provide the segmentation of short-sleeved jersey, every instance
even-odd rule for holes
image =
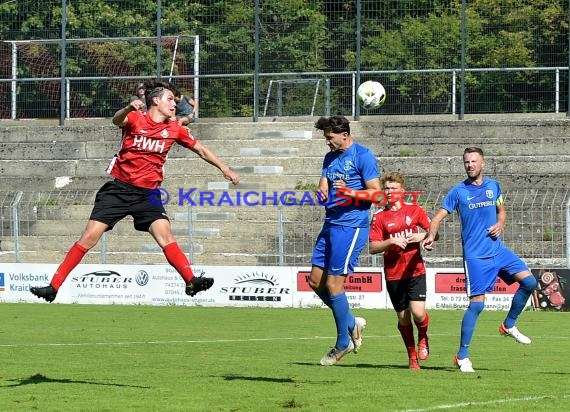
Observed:
[[[381,209],[373,215],[369,239],[371,241],[381,241],[396,237],[405,237],[410,234],[419,233],[419,227],[427,231],[430,225],[430,220],[426,212],[421,206],[414,204],[403,204],[401,208],[397,210]],[[405,249],[393,245],[384,251],[384,267],[386,280],[396,280],[413,277],[425,274],[425,266],[421,254],[419,241],[407,245]]]
[[[496,255],[503,246],[500,238],[494,238],[489,235],[488,228],[497,223],[497,206],[503,204],[502,192],[499,184],[496,180],[485,178],[479,187],[466,180],[452,188],[443,200],[441,207],[451,213],[457,209],[460,218],[462,229],[463,255],[465,259],[491,257]]]
[[[353,143],[347,150],[341,153],[337,152],[330,152],[325,155],[321,176],[327,178],[328,182],[329,196],[326,206],[325,222],[332,224],[354,227],[368,227],[369,223],[368,212],[372,203],[361,201],[348,204],[346,198],[338,197],[337,190],[331,185],[335,181],[341,179],[346,182],[346,188],[357,190],[366,189],[366,182],[375,178],[379,178],[379,172],[376,158],[369,149],[357,143]]]
[[[187,148],[193,148],[197,142],[187,129],[179,125],[178,122],[169,120],[159,123],[154,122],[147,113],[144,114],[137,110],[130,112],[127,116],[127,122],[122,129],[122,138],[120,150],[111,161],[106,170],[109,174],[119,180],[137,187],[152,189],[159,187],[163,180],[163,168],[168,152],[175,143],[179,144]]]

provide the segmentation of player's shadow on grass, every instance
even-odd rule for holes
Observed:
[[[228,381],[237,380],[255,381],[262,382],[287,383],[294,383],[294,380],[290,378],[276,378],[268,377],[252,376],[248,376],[233,374],[226,374],[228,375],[223,375],[223,379]]]
[[[345,363],[338,363],[334,365],[334,367],[351,368],[356,368],[387,369],[409,369],[408,364],[381,364],[359,363],[355,364]],[[423,365],[422,363],[422,369],[428,370],[451,371],[456,372],[457,368],[453,367],[443,366],[437,366]],[[292,362],[291,365],[306,366],[310,366],[323,367],[317,363],[305,362]]]
[[[129,385],[123,384],[105,383],[93,381],[80,380],[68,379],[62,379],[50,378],[45,376],[41,374],[37,374],[31,376],[27,378],[19,379],[8,379],[8,381],[14,381],[18,382],[13,384],[4,386],[5,387],[15,387],[33,384],[48,383],[83,384],[106,386],[124,387],[128,387],[145,389],[150,388],[149,386]]]
[[[235,374],[228,374],[226,375],[222,375],[223,379],[229,381],[237,380],[252,381],[261,382],[282,383],[299,383],[301,381],[290,378],[278,378],[258,376],[247,376]],[[327,384],[334,383],[340,383],[340,381],[332,382],[334,381],[326,381]],[[316,383],[318,382],[312,381],[310,383]]]

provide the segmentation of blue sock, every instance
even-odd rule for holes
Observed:
[[[347,314],[347,321],[348,333],[351,334],[355,326],[355,317],[353,313],[349,310]]]
[[[315,292],[323,302],[324,304],[330,308],[332,308],[331,303],[331,297],[327,289],[325,288],[321,288],[323,289],[315,290]]]
[[[350,337],[348,333],[348,322],[350,310],[346,295],[343,291],[340,295],[330,296],[331,306],[337,330],[337,338],[335,346],[339,349],[345,349],[349,344]]]
[[[477,320],[479,315],[484,308],[484,302],[470,302],[470,303],[464,315],[461,326],[461,332],[460,347],[457,355],[459,359],[463,359],[469,357],[469,347],[474,331]]]
[[[323,302],[325,305],[332,309],[331,302],[331,298],[329,293],[327,289],[325,288],[326,289],[321,289],[315,292]],[[351,333],[355,326],[355,316],[349,310],[347,317],[347,321],[348,329],[349,333]]]
[[[510,309],[504,322],[504,326],[508,329],[514,326],[517,319],[524,309],[526,303],[531,294],[535,289],[537,285],[537,279],[532,275],[526,277],[519,281],[519,288],[513,297]]]

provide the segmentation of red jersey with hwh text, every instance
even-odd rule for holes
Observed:
[[[113,158],[106,171],[112,176],[121,181],[138,187],[152,189],[159,187],[163,180],[163,169],[168,152],[175,143],[179,144],[187,148],[193,148],[197,142],[187,129],[179,125],[177,121],[166,120],[160,123],[154,122],[149,115],[136,110],[131,112],[127,115],[127,123],[122,128],[122,139],[120,151]]]
[[[369,238],[370,241],[381,241],[396,237],[405,237],[409,234],[418,233],[420,227],[427,231],[430,225],[430,220],[426,212],[421,206],[414,204],[403,204],[399,210],[395,210],[383,209],[375,213],[372,220]],[[386,280],[398,280],[404,278],[414,277],[425,274],[425,267],[421,255],[419,242],[408,243],[406,248],[402,250],[399,246],[391,245],[384,253],[384,267]]]

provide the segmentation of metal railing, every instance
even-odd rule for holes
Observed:
[[[341,112],[354,117],[357,113],[355,95],[357,87],[355,71],[262,73],[258,75],[261,85],[258,97],[253,88],[248,87],[256,74],[201,74],[195,69],[196,75],[171,75],[167,78],[175,83],[192,81],[196,99],[202,89],[213,89],[222,86],[230,95],[233,90],[241,90],[240,98],[228,99],[221,112],[220,103],[204,94],[200,102],[200,117],[242,117],[253,112],[253,102],[260,100],[264,101],[261,117],[302,116],[327,115],[333,112]],[[365,112],[362,108],[359,113],[370,115],[433,114],[459,116],[461,92],[458,86],[459,68],[444,69],[379,70],[359,72],[362,80],[375,79],[380,80],[386,89],[388,98],[381,109]],[[529,76],[542,74],[546,77],[535,83],[536,93],[525,96],[514,94],[509,101],[493,100],[485,103],[471,101],[481,92],[474,85],[465,91],[467,114],[490,113],[552,113],[557,114],[567,112],[567,89],[568,67],[526,67],[506,68],[490,67],[465,69],[466,73],[478,78],[492,72],[513,73]],[[36,105],[41,108],[60,106],[64,108],[65,119],[111,117],[117,109],[123,106],[133,85],[154,76],[77,76],[65,78],[66,91],[61,102],[47,96],[45,101],[37,100]],[[0,83],[11,83],[10,99],[6,99],[5,106],[11,106],[10,119],[18,119],[19,101],[18,95],[25,86],[40,83],[50,85],[50,89],[59,87],[61,77],[41,78],[15,78],[9,79],[0,79]],[[431,77],[443,74],[450,77],[444,81],[447,92],[427,101],[425,95],[403,95],[398,91],[402,87],[419,87],[423,83],[429,83]],[[95,85],[97,89],[123,91],[123,94],[94,94],[90,101],[76,107],[77,96],[73,92]],[[273,90],[273,84],[281,85],[276,94]],[[23,118],[35,118],[35,114],[27,114]],[[251,95],[243,94],[250,88]],[[300,75],[311,79],[299,79]],[[420,79],[411,79],[415,74]],[[280,87],[288,83],[291,87]]]

